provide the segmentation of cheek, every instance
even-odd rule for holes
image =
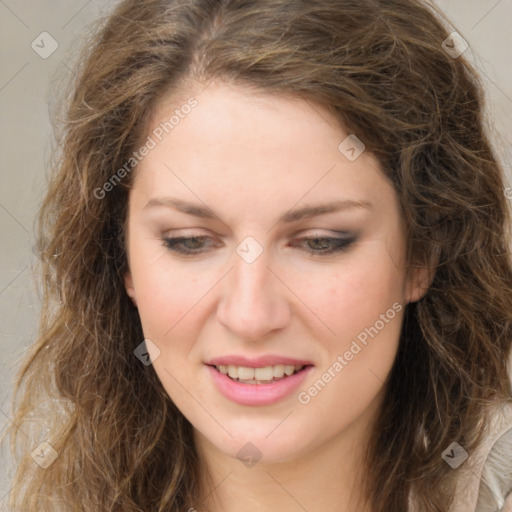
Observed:
[[[130,264],[134,287],[136,291],[137,305],[145,337],[152,339],[156,342],[171,339],[175,330],[189,324],[184,321],[205,292],[206,284],[194,274],[178,270],[170,271],[170,262],[166,255],[158,250],[152,252],[134,249],[131,254]]]
[[[359,265],[351,264],[337,270],[324,278],[323,282],[309,283],[308,303],[332,332],[327,335],[319,335],[327,331],[321,326],[316,336],[325,349],[319,370],[319,379],[314,381],[311,387],[304,390],[315,404],[313,407],[329,409],[336,402],[336,410],[344,413],[332,417],[331,427],[335,430],[358,416],[379,393],[396,357],[403,318],[403,277],[399,269],[388,259],[377,257],[373,260],[364,258]],[[325,420],[320,417],[310,419],[319,429]]]
[[[355,336],[366,327],[370,326],[396,302],[403,304],[403,274],[392,264],[390,259],[379,258],[372,260],[365,259],[360,263],[348,265],[331,273],[327,273],[319,279],[310,279],[304,285],[302,293],[307,299],[307,303],[334,333],[337,339],[347,339]]]

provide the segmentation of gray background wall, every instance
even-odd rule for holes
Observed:
[[[14,0],[0,0],[0,103],[2,115],[0,123],[0,237],[0,422],[10,416],[11,383],[17,367],[17,361],[33,338],[36,331],[38,308],[31,265],[36,260],[32,252],[34,216],[44,192],[46,167],[50,150],[50,127],[48,109],[52,103],[56,77],[65,78],[70,71],[74,53],[90,23],[111,9],[116,2],[93,0],[48,0],[44,1]],[[512,0],[437,0],[438,4],[470,45],[465,53],[479,69],[484,80],[489,102],[488,114],[493,127],[493,138],[496,148],[506,161],[509,183],[512,183],[512,171],[509,164],[512,157],[512,70],[510,56],[512,49]],[[0,464],[0,511],[6,508],[4,497],[9,487],[9,476],[2,460]],[[8,458],[4,448],[2,458]]]

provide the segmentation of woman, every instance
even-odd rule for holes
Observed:
[[[374,512],[472,510],[502,509],[511,484],[504,476],[493,488],[480,479],[483,469],[494,478],[510,465],[511,386],[506,362],[511,349],[512,287],[508,208],[501,169],[492,152],[482,121],[482,93],[475,72],[458,51],[461,40],[447,33],[431,9],[415,0],[230,1],[128,0],[121,3],[98,32],[82,60],[67,113],[60,158],[39,218],[45,294],[40,337],[21,373],[14,422],[30,431],[30,418],[39,415],[49,434],[27,440],[13,430],[13,440],[26,446],[10,501],[14,510],[160,511],[317,510]]]

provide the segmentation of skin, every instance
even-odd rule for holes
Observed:
[[[125,276],[126,290],[138,308],[144,333],[161,351],[152,364],[166,391],[194,427],[196,447],[201,461],[203,502],[195,504],[195,509],[230,512],[243,508],[247,512],[281,510],[335,511],[368,510],[361,487],[362,459],[372,422],[382,402],[384,384],[395,358],[403,316],[403,307],[308,404],[300,404],[296,392],[277,403],[265,406],[246,406],[232,402],[219,393],[204,362],[211,357],[232,354],[254,357],[264,354],[279,354],[311,361],[315,366],[298,392],[306,390],[345,352],[360,333],[372,325],[396,303],[403,306],[422,297],[428,287],[426,270],[406,271],[405,241],[397,196],[373,155],[366,151],[351,163],[337,147],[349,135],[323,107],[298,98],[270,95],[214,81],[205,89],[198,85],[181,94],[170,94],[157,104],[144,138],[193,94],[199,104],[139,163],[130,195],[127,225],[127,247],[130,271]],[[354,207],[289,223],[279,222],[280,215],[307,205],[340,200],[371,202],[371,208]],[[149,201],[167,196],[209,207],[217,216],[212,219],[198,218],[164,205],[147,207]],[[197,236],[212,237],[188,248],[201,247],[206,251],[189,257],[174,253],[162,242],[167,236]],[[343,251],[323,256],[317,242],[300,240],[306,237],[339,237],[340,231],[356,237]],[[238,245],[250,235],[264,250],[250,265],[235,252]],[[256,465],[247,468],[237,457],[237,452],[250,441],[262,455]]]

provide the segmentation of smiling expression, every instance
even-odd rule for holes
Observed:
[[[338,148],[348,135],[323,107],[296,98],[258,94],[241,88],[214,82],[203,91],[194,91],[199,103],[139,164],[130,194],[127,228],[127,247],[130,271],[125,277],[126,289],[138,308],[144,335],[161,351],[152,364],[167,393],[205,441],[231,457],[248,442],[255,444],[267,462],[291,460],[340,436],[377,407],[397,350],[404,310],[395,307],[395,314],[343,367],[307,405],[297,400],[351,347],[359,335],[378,321],[394,305],[418,300],[423,291],[406,271],[404,231],[396,192],[380,170],[379,162],[367,151],[352,161]],[[235,384],[220,366],[266,367],[294,366],[306,366],[296,375],[271,384]],[[188,96],[175,94],[162,99],[152,116],[149,129],[171,115],[174,108],[186,102]],[[289,378],[296,383],[283,384]]]

